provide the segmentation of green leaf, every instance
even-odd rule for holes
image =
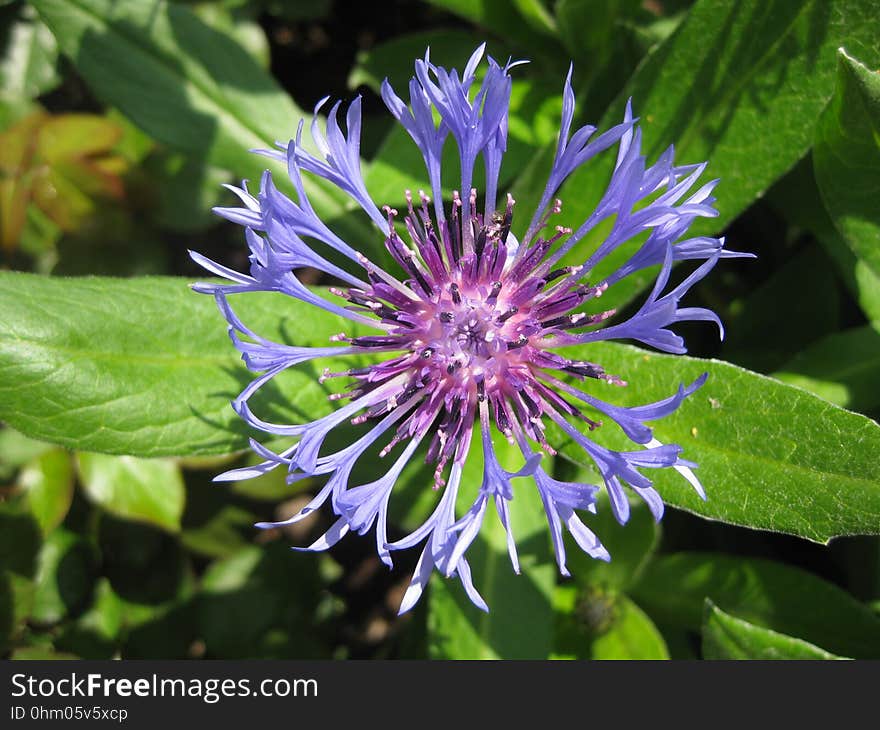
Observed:
[[[796,355],[773,376],[781,380],[808,390],[825,399],[840,406],[864,412],[880,408],[880,388],[876,387],[880,379],[880,324],[854,328],[827,336]]]
[[[201,3],[192,8],[198,17],[212,28],[229,36],[248,52],[261,67],[268,71],[271,63],[271,52],[265,31],[256,20],[245,18],[222,4],[206,3]]]
[[[792,353],[801,350],[818,339],[838,329],[839,313],[839,300],[837,282],[833,268],[823,250],[813,244],[781,265],[762,285],[749,294],[745,301],[735,302],[731,308],[733,316],[724,322],[729,333],[725,338],[722,354],[724,359],[761,372],[769,372],[781,366],[790,359]],[[773,331],[774,336],[768,339],[765,333]]]
[[[844,410],[800,389],[721,361],[657,354],[617,343],[594,343],[586,347],[568,349],[567,356],[594,361],[631,384],[625,388],[605,388],[601,396],[618,405],[643,405],[672,395],[680,383],[689,384],[708,371],[709,379],[699,391],[687,398],[676,413],[653,424],[655,438],[664,443],[677,443],[684,448],[683,457],[698,463],[697,473],[709,498],[703,502],[686,481],[671,469],[650,471],[666,503],[726,523],[784,532],[823,542],[837,535],[879,533],[880,521],[880,426],[868,418]],[[631,450],[635,446],[606,418],[607,424],[590,436],[604,445]],[[580,463],[589,461],[583,450],[567,439],[553,435],[550,442],[562,446],[564,455]]]
[[[832,219],[855,254],[869,266],[875,275],[880,275],[880,212],[876,203],[880,192],[880,75],[840,49],[838,54],[837,85],[834,97],[820,119],[813,155],[817,183]]]
[[[91,500],[110,513],[123,518],[152,524],[172,532],[178,532],[185,499],[185,489],[179,466],[170,460],[150,459],[141,459],[130,456],[113,456],[91,453],[82,453],[76,456],[80,478],[84,490]]]
[[[36,0],[33,4],[55,36],[63,53],[70,58],[96,95],[128,116],[154,138],[189,155],[257,182],[265,168],[275,171],[277,180],[286,180],[285,166],[247,151],[256,148],[271,148],[275,141],[292,138],[298,119],[305,117],[267,72],[237,43],[228,36],[208,26],[189,9],[175,2],[119,3],[114,0]],[[307,185],[315,210],[326,220],[342,213],[341,197],[323,184],[308,180]],[[370,231],[365,225],[356,230],[365,235]]]
[[[876,658],[880,653],[880,618],[841,589],[801,569],[771,561],[708,553],[679,553],[655,560],[646,570],[633,592],[634,599],[658,621],[699,631],[703,623],[704,603],[707,597],[728,612],[749,623],[804,640],[840,655],[861,658]]]
[[[203,230],[219,221],[211,208],[227,203],[226,194],[221,186],[229,181],[229,174],[225,171],[199,162],[183,154],[160,154],[149,157],[144,167],[150,172],[157,200],[156,223],[171,230],[191,233]]]
[[[19,484],[26,490],[29,507],[45,536],[64,520],[72,501],[74,484],[74,472],[70,454],[63,449],[54,449],[44,453],[23,469],[19,477]]]
[[[475,585],[489,606],[489,613],[485,613],[471,604],[457,578],[448,579],[435,574],[431,580],[428,611],[429,654],[432,658],[479,659],[499,658],[540,659],[549,657],[553,638],[552,594],[555,580],[555,566],[552,561],[546,518],[538,492],[529,478],[513,481],[514,498],[510,504],[512,530],[517,542],[522,574],[517,576],[513,571],[507,551],[506,534],[490,502],[479,535],[467,553]],[[464,471],[459,502],[469,506],[482,482],[482,455],[478,444],[473,444]],[[500,462],[510,468],[519,451],[501,438],[495,440],[495,449]]]
[[[44,453],[53,449],[51,444],[31,439],[11,428],[5,427],[0,430],[0,479],[11,479],[17,469],[25,466],[37,459]]]
[[[226,335],[226,326],[211,297],[192,293],[184,279],[167,278],[117,279],[92,278],[62,279],[15,273],[0,273],[0,309],[5,313],[0,324],[0,418],[27,435],[81,450],[149,456],[220,454],[246,448],[249,430],[228,405],[252,378]],[[278,342],[325,345],[329,336],[341,329],[338,317],[277,295],[251,294],[234,303],[245,322],[263,335]],[[280,386],[268,385],[265,398],[254,401],[272,418],[315,418],[330,411],[326,388],[316,383],[320,371],[306,365],[279,378]],[[357,366],[350,357],[344,367]]]
[[[254,513],[234,503],[234,497],[224,485],[190,479],[187,485],[187,499],[186,510],[183,517],[183,529],[181,535],[181,543],[189,550],[199,554],[211,557],[227,557],[246,546],[254,531],[253,525],[259,518]],[[277,495],[276,499],[281,500],[284,495]]]
[[[755,625],[724,612],[707,599],[705,609],[702,632],[702,650],[704,659],[775,660],[825,660],[844,659],[801,639],[789,636]]]
[[[556,19],[549,13],[540,0],[513,0],[513,4],[519,12],[529,27],[536,32],[547,36],[554,37],[558,31],[556,24]]]
[[[594,65],[598,62],[604,62],[615,41],[615,34],[620,35],[620,23],[625,16],[634,16],[640,4],[632,0],[608,0],[602,3],[596,3],[589,0],[558,0],[555,5],[556,21],[559,36],[569,53],[579,59],[590,60]],[[590,73],[591,69],[582,68],[581,73]]]
[[[311,658],[326,657],[326,650],[321,644],[314,625],[314,613],[319,595],[318,562],[313,555],[298,555],[278,543],[261,548],[253,546],[239,551],[228,558],[211,564],[204,576],[197,606],[198,625],[210,658],[284,657]]]
[[[117,641],[123,627],[125,604],[113,591],[109,582],[105,577],[96,582],[93,605],[75,621],[65,626],[59,638],[55,643],[56,648],[69,652],[79,657],[89,659],[112,659],[117,650]]]
[[[41,625],[55,624],[67,616],[80,610],[88,605],[97,571],[97,556],[94,547],[78,534],[60,527],[48,535],[40,551],[36,576],[34,600],[30,615],[32,621]]]
[[[413,73],[415,59],[422,59],[429,48],[432,63],[450,68],[461,68],[479,44],[472,32],[463,30],[437,29],[398,36],[358,54],[356,63],[348,78],[348,86],[353,89],[363,84],[379,94],[383,79],[387,79],[403,99],[408,98],[407,84]],[[499,57],[504,55],[493,48],[492,55]]]
[[[768,201],[778,209],[787,221],[800,228],[805,228],[813,233],[832,260],[843,281],[869,320],[880,321],[880,276],[873,273],[866,263],[857,258],[835,227],[826,209],[816,184],[811,155],[806,157],[768,192]]]
[[[518,0],[513,5],[507,0],[430,0],[431,4],[435,5],[458,15],[466,20],[479,26],[492,35],[509,40],[527,52],[534,61],[534,56],[540,56],[544,62],[552,62],[561,67],[567,62],[559,55],[558,42],[550,33],[546,32],[546,25],[554,21],[545,14],[544,26],[536,33],[536,24],[543,23],[538,17],[539,11],[535,11],[536,0]],[[474,48],[480,42],[475,39]]]
[[[784,0],[699,0],[668,40],[656,48],[644,61],[597,126],[603,130],[621,121],[626,100],[631,98],[643,133],[643,151],[651,163],[672,143],[678,164],[710,161],[706,179],[722,178],[715,191],[719,218],[698,221],[690,230],[695,233],[718,232],[751,204],[802,157],[812,145],[815,121],[833,94],[835,75],[835,51],[844,41],[852,52],[871,63],[879,62],[874,3],[869,0],[842,0],[832,6],[822,0],[794,3]],[[594,209],[607,183],[616,156],[609,152],[572,175],[558,194],[564,203],[562,215],[552,222],[576,228]],[[616,307],[628,301],[649,283],[645,277],[629,277],[607,291],[602,301]],[[542,175],[533,174],[512,190],[521,210],[532,210],[543,190]],[[603,231],[596,230],[576,251],[579,262],[602,240]],[[605,267],[611,271],[625,261],[633,251],[625,245],[607,259]],[[543,168],[549,169],[553,150],[543,154]]]
[[[669,659],[669,654],[663,637],[647,615],[625,595],[590,589],[580,595],[572,584],[557,587],[554,603],[557,611],[557,633],[555,650],[551,658],[568,659],[621,660],[625,659],[644,660],[656,660]]]

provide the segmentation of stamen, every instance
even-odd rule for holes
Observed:
[[[507,311],[495,319],[497,324],[502,324],[508,320],[513,316],[520,310],[516,305],[509,307]]]
[[[528,337],[522,334],[521,333],[515,342],[507,342],[507,347],[508,351],[518,349],[524,346],[528,343]]]
[[[503,285],[501,281],[495,281],[492,285],[490,292],[487,298],[487,303],[494,304],[498,297],[502,289]]]
[[[454,304],[461,304],[462,300],[459,287],[454,282],[450,284],[450,293]]]

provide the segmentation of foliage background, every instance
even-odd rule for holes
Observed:
[[[880,23],[870,0],[735,2],[731,0],[456,0],[364,2],[255,0],[180,2],[88,0],[0,1],[0,257],[0,387],[0,647],[11,658],[478,657],[679,658],[819,658],[880,656],[880,513],[880,346]],[[245,459],[246,433],[227,405],[245,377],[212,304],[185,288],[202,275],[185,254],[190,247],[238,269],[247,266],[240,230],[211,215],[210,207],[231,202],[220,183],[258,176],[267,162],[246,151],[293,135],[297,120],[323,96],[365,99],[363,154],[373,197],[392,204],[423,180],[419,155],[402,132],[392,128],[376,91],[385,75],[399,88],[428,44],[437,62],[458,66],[483,38],[493,56],[532,59],[515,77],[505,180],[525,211],[539,194],[555,141],[563,76],[574,61],[579,119],[608,127],[632,96],[651,159],[673,142],[680,162],[710,161],[709,175],[719,176],[719,218],[703,224],[703,233],[725,233],[730,249],[756,252],[758,260],[725,261],[691,294],[691,302],[716,309],[729,329],[723,344],[707,328],[682,328],[693,356],[731,363],[672,358],[604,344],[601,361],[634,384],[624,396],[644,403],[709,369],[711,383],[658,428],[699,463],[710,501],[702,504],[675,481],[659,482],[670,509],[660,527],[635,503],[630,524],[620,529],[602,509],[591,525],[615,557],[609,566],[571,558],[572,579],[557,578],[540,509],[522,495],[516,527],[525,549],[524,576],[512,576],[498,535],[488,531],[477,549],[476,578],[494,611],[486,617],[468,606],[457,586],[434,580],[429,598],[401,619],[395,611],[414,564],[405,554],[390,574],[376,559],[370,537],[349,537],[326,555],[301,555],[288,550],[327,529],[327,514],[282,531],[257,532],[252,523],[293,513],[315,485],[268,479],[228,485],[211,485],[212,474]],[[260,331],[300,342],[336,331],[332,321],[256,297],[248,312]],[[602,193],[609,167],[606,159],[580,172],[561,191],[567,217],[580,221]],[[316,187],[312,194],[323,215],[365,250],[380,256],[381,242],[331,193]],[[312,373],[300,372],[266,405],[292,416],[328,407]],[[393,522],[402,533],[433,507],[422,469],[408,471]],[[644,281],[607,292],[623,310],[637,305]],[[588,468],[559,458],[559,473]]]

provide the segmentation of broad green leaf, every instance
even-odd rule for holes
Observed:
[[[76,457],[82,486],[91,500],[112,514],[127,519],[146,522],[174,532],[179,530],[185,499],[185,488],[178,465],[169,460],[151,459],[140,459],[130,456],[115,456],[91,453],[81,453]]]
[[[784,0],[698,0],[676,31],[647,57],[597,125],[604,130],[621,120],[626,99],[631,99],[643,133],[643,149],[650,163],[669,145],[674,144],[678,164],[711,161],[705,179],[722,178],[715,192],[720,217],[694,224],[692,232],[718,232],[759,197],[806,153],[812,144],[815,121],[833,94],[835,79],[835,50],[842,44],[869,64],[880,63],[880,45],[877,40],[874,3],[869,0],[841,0],[832,5],[822,0],[795,3]],[[558,194],[564,203],[562,215],[552,222],[576,228],[595,207],[607,183],[616,156],[608,153],[574,173]],[[534,173],[512,190],[522,209],[531,211],[543,191],[540,174]],[[647,285],[646,278],[630,277],[605,293],[611,306],[620,306]],[[606,267],[612,270],[632,253],[625,245],[607,260]],[[580,259],[602,240],[599,230],[576,251]],[[595,112],[581,109],[579,114],[595,122]],[[552,149],[541,158],[547,170],[552,159]]]
[[[838,54],[837,86],[834,98],[820,119],[813,155],[817,183],[832,219],[855,254],[869,266],[875,275],[880,275],[880,212],[876,203],[880,192],[880,75],[841,49]],[[847,43],[847,49],[864,58]],[[872,63],[876,64],[876,58],[870,57]]]
[[[724,362],[658,354],[616,343],[598,343],[568,350],[568,356],[593,361],[630,383],[626,388],[604,387],[598,395],[617,405],[641,405],[671,396],[680,383],[689,384],[708,371],[708,382],[684,402],[675,414],[652,424],[656,440],[683,446],[683,457],[700,465],[696,471],[709,498],[703,502],[683,478],[670,469],[650,471],[666,503],[726,523],[795,534],[821,543],[837,535],[880,533],[880,426],[864,416],[844,410],[802,390]],[[601,444],[628,450],[637,448],[606,418],[606,424],[590,435]],[[550,443],[562,445],[564,455],[583,464],[589,461],[582,449],[554,434]]]
[[[625,595],[594,589],[579,593],[573,585],[557,586],[554,602],[557,613],[557,631],[555,648],[551,658],[564,659],[625,660],[656,660],[669,659],[669,653],[663,637],[647,615]]]
[[[18,482],[26,491],[28,504],[44,535],[48,534],[64,520],[73,498],[74,480],[74,472],[70,454],[62,449],[53,449],[44,453],[24,468],[19,476]]]
[[[226,335],[226,326],[211,297],[192,293],[186,280],[173,278],[111,279],[95,278],[59,279],[14,273],[0,273],[0,311],[5,312],[0,325],[0,418],[27,435],[82,450],[149,456],[220,454],[246,448],[249,430],[228,405],[252,378]],[[250,294],[234,302],[245,322],[263,335],[278,342],[327,345],[329,336],[347,326],[337,317],[277,295]],[[266,398],[254,402],[271,418],[311,419],[330,412],[327,388],[318,384],[319,367],[304,365],[265,389]],[[345,368],[357,362],[348,357]],[[320,366],[340,364],[327,361]]]
[[[796,355],[773,376],[783,381],[804,388],[837,405],[864,412],[880,409],[880,323],[854,328],[827,336]]]
[[[550,655],[553,638],[552,598],[555,570],[549,543],[550,539],[545,515],[539,495],[530,478],[513,480],[514,498],[510,504],[512,530],[517,542],[522,575],[514,574],[507,549],[506,534],[491,502],[488,507],[479,535],[467,553],[475,585],[490,608],[487,614],[471,604],[457,578],[448,579],[436,574],[431,579],[428,612],[428,631],[429,651],[431,658],[460,659],[544,659]],[[465,467],[459,501],[462,510],[469,507],[482,481],[482,455],[478,445],[474,444]],[[502,465],[512,468],[518,454],[520,467],[522,458],[517,449],[500,438],[495,440],[495,450]]]
[[[55,36],[63,53],[70,58],[95,94],[121,111],[152,136],[171,147],[256,182],[265,168],[275,171],[279,180],[287,179],[283,165],[248,152],[255,148],[271,148],[276,140],[291,139],[303,114],[270,76],[254,60],[251,55],[227,35],[208,26],[189,9],[179,4],[166,2],[120,3],[110,0],[36,0],[33,4]],[[340,197],[323,185],[308,183],[314,209],[327,218],[341,214]],[[363,235],[369,233],[365,226],[356,230]]]
[[[858,658],[874,658],[880,655],[880,618],[841,589],[804,570],[772,561],[709,553],[679,553],[654,560],[633,590],[634,599],[658,621],[699,631],[703,621],[705,598],[744,621],[812,643],[836,654]]]
[[[31,621],[41,625],[48,625],[57,623],[68,615],[75,613],[88,605],[97,571],[97,556],[93,546],[83,537],[67,529],[59,528],[50,533],[41,547],[36,575],[34,600],[30,615]]]
[[[704,659],[775,660],[831,660],[844,658],[832,654],[811,643],[755,625],[724,612],[707,599],[705,609],[702,631],[702,650]]]

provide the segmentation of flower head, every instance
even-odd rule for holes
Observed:
[[[295,437],[294,445],[278,454],[253,441],[262,463],[221,474],[219,480],[243,479],[283,467],[290,482],[309,476],[326,477],[326,483],[303,510],[279,525],[295,522],[328,502],[337,518],[328,531],[306,550],[323,550],[353,531],[363,534],[374,529],[378,556],[391,567],[393,552],[425,543],[401,611],[417,602],[433,570],[459,578],[474,604],[487,609],[472,580],[466,554],[492,509],[505,527],[513,570],[520,570],[508,507],[517,489],[537,489],[545,509],[560,570],[566,575],[563,526],[588,555],[608,561],[609,554],[577,512],[594,512],[598,485],[560,481],[550,474],[540,455],[557,453],[545,434],[551,422],[580,446],[598,468],[616,518],[623,524],[630,514],[624,483],[642,497],[659,521],[664,504],[643,469],[674,468],[705,496],[680,446],[658,442],[646,422],[669,415],[705,381],[705,375],[665,400],[637,407],[616,406],[571,383],[578,381],[627,385],[596,362],[567,357],[566,347],[611,339],[632,339],[666,352],[685,353],[684,341],[669,326],[687,320],[721,321],[708,309],[678,306],[681,299],[723,257],[741,255],[723,250],[723,239],[685,236],[694,218],[715,216],[712,181],[694,189],[705,165],[675,166],[671,147],[650,166],[640,150],[640,133],[628,103],[622,123],[599,135],[591,125],[571,131],[575,104],[570,71],[564,85],[561,127],[550,174],[538,206],[522,228],[513,195],[499,196],[499,175],[506,146],[512,62],[502,66],[489,57],[480,83],[476,78],[485,50],[480,46],[460,73],[418,59],[406,104],[386,81],[381,88],[385,104],[422,152],[432,192],[405,193],[407,209],[378,208],[366,189],[359,160],[360,99],[347,108],[345,133],[339,122],[340,102],[330,108],[324,132],[315,117],[310,130],[318,156],[302,147],[302,122],[294,140],[261,153],[286,163],[297,199],[282,194],[266,171],[257,194],[231,187],[244,207],[216,209],[220,215],[244,226],[252,265],[245,275],[193,253],[194,260],[230,283],[195,285],[197,291],[213,294],[247,366],[259,375],[232,403],[245,422],[268,434]],[[249,407],[250,396],[279,373],[304,361],[357,354],[374,356],[374,365],[323,374],[322,379],[347,378],[351,390],[330,397],[348,402],[326,416],[307,423],[280,424],[264,421]],[[229,295],[257,291],[279,292],[371,329],[370,334],[334,334],[325,348],[275,343],[253,331],[233,312]],[[353,199],[373,221],[398,269],[388,272],[337,236],[315,213],[303,184],[303,173],[330,181]],[[388,504],[402,470],[420,449],[435,467],[436,509],[420,527],[400,541],[387,541]],[[608,188],[594,212],[576,227],[557,225],[550,235],[544,233],[563,208],[555,193],[569,176],[592,157],[616,145],[617,159]],[[629,275],[657,264],[661,267],[655,286],[640,309],[625,321],[598,327],[616,313],[595,307],[605,290]],[[614,420],[634,443],[631,451],[612,451],[581,432],[601,425],[581,412],[584,404]],[[472,505],[459,505],[458,493],[475,430],[485,456],[482,484]],[[599,281],[590,278],[597,263],[637,236],[645,241],[619,269]],[[609,233],[586,261],[570,263],[566,257],[598,223],[614,220]],[[329,454],[323,443],[330,432],[350,422],[370,427],[346,448]],[[390,464],[384,476],[363,485],[357,478],[358,459],[373,449]],[[518,446],[523,461],[516,471],[505,470],[493,453],[493,430]],[[458,150],[460,179],[450,181],[441,166],[441,151],[451,136]],[[339,283],[328,290],[310,289],[295,274],[304,267],[315,268]],[[672,264],[685,259],[703,261],[688,278],[667,291]],[[478,159],[485,169],[485,191],[472,187]],[[351,261],[348,268],[332,263],[321,251]],[[450,200],[443,200],[442,184],[458,185]]]

